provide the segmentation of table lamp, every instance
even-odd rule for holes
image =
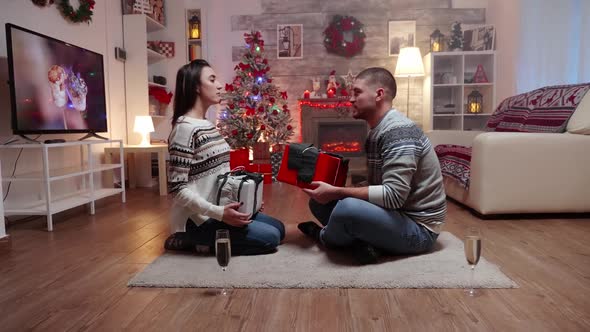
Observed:
[[[134,127],[133,131],[142,135],[142,140],[139,146],[150,146],[149,133],[153,132],[155,131],[151,116],[136,116],[135,119]]]
[[[409,102],[410,80],[411,77],[419,77],[425,75],[424,70],[421,53],[418,47],[406,47],[400,49],[400,53],[398,58],[395,71],[394,76],[399,77],[408,77],[407,105],[406,112],[406,116],[409,117]]]

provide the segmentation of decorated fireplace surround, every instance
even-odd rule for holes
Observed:
[[[351,172],[366,170],[366,163],[364,143],[368,132],[368,126],[365,121],[351,118],[350,112],[352,107],[348,100],[338,99],[301,99],[299,103],[301,114],[301,128],[302,142],[311,143],[315,146],[327,152],[331,152],[339,154],[350,160],[349,168]]]

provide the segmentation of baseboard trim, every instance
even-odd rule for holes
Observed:
[[[10,235],[7,234],[7,235],[1,238],[0,239],[0,252],[9,251],[10,251],[12,245]]]

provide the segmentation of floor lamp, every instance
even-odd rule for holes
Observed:
[[[394,76],[399,77],[407,77],[408,81],[407,100],[406,117],[410,118],[409,117],[409,103],[410,81],[410,77],[420,77],[425,75],[424,70],[421,53],[418,47],[406,47],[401,49],[398,57]]]

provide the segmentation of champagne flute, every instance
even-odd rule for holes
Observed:
[[[470,281],[470,286],[471,288],[467,291],[469,296],[476,296],[476,291],[473,286],[474,282],[474,270],[480,258],[481,252],[481,234],[478,228],[472,226],[468,231],[465,237],[464,246],[464,250],[466,259],[471,268]]]
[[[229,230],[225,229],[221,229],[216,231],[215,245],[215,250],[217,261],[219,265],[222,269],[222,271],[226,271],[228,265],[231,257],[231,244],[230,239]],[[227,295],[228,293],[226,289],[222,288],[220,292],[221,295]]]

